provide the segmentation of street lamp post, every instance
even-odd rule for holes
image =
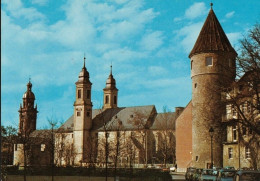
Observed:
[[[211,127],[210,126],[209,132],[211,139],[211,165],[210,167],[212,170],[213,166],[213,145],[212,141],[213,139],[214,129]]]

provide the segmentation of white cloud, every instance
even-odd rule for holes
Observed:
[[[199,22],[197,23],[193,23],[187,26],[185,26],[176,32],[178,37],[181,38],[180,43],[183,47],[186,52],[190,52],[195,43],[196,40],[198,36],[200,31],[203,24],[203,22]]]
[[[235,32],[231,33],[227,33],[227,36],[231,44],[232,45],[236,45],[241,38],[242,38],[242,34],[239,32]]]
[[[156,49],[160,47],[163,43],[163,33],[160,31],[153,31],[155,32],[147,33],[143,36],[141,41],[140,44],[141,48],[145,49],[146,50],[151,51]]]
[[[164,67],[158,66],[150,66],[148,69],[149,74],[152,75],[157,76],[158,75],[162,75],[168,72]]]
[[[109,51],[105,53],[104,54],[102,58],[103,59],[110,62],[124,61],[132,59],[138,59],[143,58],[147,55],[142,52],[140,52],[134,51],[126,47],[122,48],[120,48]]]
[[[172,20],[175,22],[179,22],[185,19],[187,19],[192,20],[202,16],[203,15],[205,15],[207,11],[206,12],[206,7],[204,2],[195,2],[195,3],[191,5],[188,9],[185,10],[185,12],[184,16],[178,17],[176,17]]]
[[[38,12],[35,8],[27,8],[23,7],[21,0],[5,0],[2,2],[5,6],[6,4],[6,9],[9,13],[10,11],[11,16],[15,18],[24,18],[30,21],[36,20],[40,19],[41,20],[45,19],[45,17],[42,13]]]
[[[185,17],[189,19],[194,19],[201,16],[202,14],[203,16],[206,12],[206,7],[204,2],[198,2],[200,3],[195,3],[191,6],[185,11]]]
[[[233,11],[228,13],[224,16],[227,18],[231,18],[235,13],[235,11]]]

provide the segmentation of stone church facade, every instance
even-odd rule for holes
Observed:
[[[25,120],[20,116],[20,130],[24,129],[24,131],[20,131],[19,134],[25,132],[27,133],[30,146],[28,153],[34,153],[27,157],[33,156],[39,158],[45,154],[44,162],[33,159],[28,159],[28,164],[34,165],[38,164],[43,165],[47,165],[51,163],[51,150],[54,150],[54,164],[61,166],[71,165],[86,166],[98,166],[102,167],[107,162],[110,166],[116,164],[121,167],[142,167],[148,164],[175,164],[175,121],[182,108],[176,108],[177,113],[171,112],[157,113],[155,105],[128,107],[118,107],[118,91],[115,80],[112,73],[112,65],[104,90],[104,101],[102,109],[92,109],[91,92],[91,86],[90,77],[85,65],[85,56],[84,63],[76,83],[76,93],[74,105],[74,114],[59,128],[53,132],[49,130],[36,130],[36,125],[37,107],[33,108],[35,96],[31,90],[31,83],[24,95],[33,95],[29,97],[24,96],[23,100],[23,104],[31,100],[30,107],[35,116],[27,116],[27,112],[24,113]],[[14,160],[14,164],[19,164],[23,165],[23,142],[15,145]],[[54,134],[54,148],[51,147],[51,135]],[[40,139],[35,141],[36,136]],[[28,108],[19,108],[22,110]]]

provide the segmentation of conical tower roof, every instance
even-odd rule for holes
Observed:
[[[211,8],[209,12],[208,16],[202,28],[195,44],[192,50],[189,55],[189,58],[195,54],[201,53],[214,52],[220,52],[218,51],[225,52],[232,52],[236,54],[237,55],[236,51],[234,50],[229,41],[217,18],[212,8]]]

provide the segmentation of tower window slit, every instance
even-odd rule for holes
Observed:
[[[108,104],[109,102],[109,96],[107,94],[105,97],[105,103]]]
[[[82,98],[81,97],[81,90],[79,88],[78,93],[78,99]]]
[[[114,104],[117,104],[117,96],[114,96]]]
[[[90,90],[87,90],[87,99],[91,99],[90,98],[91,93]]]

